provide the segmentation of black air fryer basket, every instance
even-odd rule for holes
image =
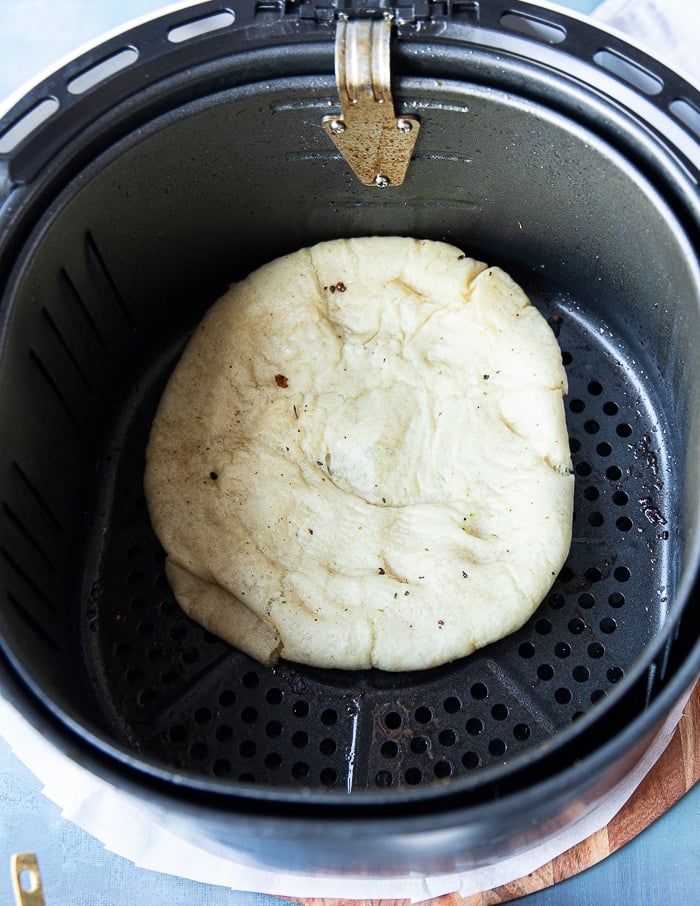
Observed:
[[[431,872],[479,866],[540,841],[587,811],[636,766],[672,709],[689,692],[700,670],[697,588],[700,456],[699,92],[660,64],[583,20],[523,2],[420,2],[404,5],[239,0],[201,3],[148,21],[91,49],[33,88],[0,121],[1,428],[1,692],[56,746],[108,782],[136,794],[182,834],[241,857],[300,871]],[[171,594],[143,498],[144,447],[158,398],[191,329],[226,286],[265,261],[322,239],[375,234],[443,239],[514,274],[558,334],[571,386],[566,407],[576,479],[574,536],[570,557],[538,611],[519,632],[462,661],[418,674],[324,671],[287,663],[266,669],[187,620]],[[397,118],[415,117],[421,125],[403,185],[362,184],[323,128],[323,117],[342,115],[334,72],[338,21],[391,20],[391,85]]]

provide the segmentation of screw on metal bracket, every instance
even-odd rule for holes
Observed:
[[[339,18],[336,25],[335,61],[336,79],[342,112],[342,116],[325,116],[323,126],[362,184],[381,188],[400,185],[404,181],[420,126],[418,118],[406,116],[396,119],[391,91],[390,51],[391,17],[379,19],[355,19]]]

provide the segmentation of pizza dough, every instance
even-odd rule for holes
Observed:
[[[172,374],[155,417],[148,446],[145,486],[152,524],[167,553],[166,575],[183,610],[206,628],[265,664],[285,659],[325,668],[405,670],[428,668],[459,658],[516,630],[534,613],[564,563],[571,541],[573,481],[563,403],[567,383],[558,344],[548,324],[510,277],[443,243],[396,237],[329,241],[273,261],[232,287],[205,315]]]

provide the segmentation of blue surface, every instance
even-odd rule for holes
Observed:
[[[0,740],[0,904],[12,903],[9,869],[10,854],[29,850],[38,853],[48,906],[123,906],[134,903],[163,906],[280,906],[281,899],[196,883],[137,868],[133,864],[106,851],[94,838],[60,817],[59,810],[41,794],[40,784],[11,753],[7,744]],[[576,877],[518,901],[529,906],[697,906],[700,902],[700,786],[696,786],[681,802],[622,850]],[[121,0],[116,4],[91,0],[0,0],[0,98],[12,93],[40,71],[87,42],[133,18],[163,7],[152,0]],[[562,5],[586,14],[598,6],[598,0],[570,0]]]

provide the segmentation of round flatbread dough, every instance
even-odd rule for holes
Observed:
[[[516,630],[530,617],[548,591],[568,554],[571,538],[573,483],[563,402],[567,384],[558,343],[544,319],[509,275],[471,259],[449,244],[396,237],[371,237],[322,243],[270,262],[230,289],[208,312],[190,341],[162,396],[148,444],[145,488],[153,526],[167,553],[166,573],[180,605],[196,621],[265,664],[285,659],[325,668],[405,670],[428,668],[459,658]]]

